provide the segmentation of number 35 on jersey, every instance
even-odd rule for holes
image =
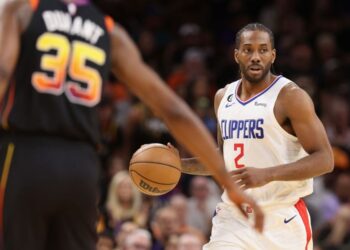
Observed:
[[[106,55],[103,50],[92,45],[81,41],[74,41],[71,43],[65,36],[58,34],[46,32],[39,37],[36,43],[36,48],[40,51],[44,52],[41,59],[41,66],[42,72],[34,72],[32,76],[32,83],[37,92],[50,94],[59,96],[65,94],[70,102],[90,107],[94,106],[99,103],[101,97],[102,83],[102,78],[99,72],[89,65],[94,64],[101,66],[106,62]],[[54,50],[56,54],[49,53]],[[71,80],[67,79],[68,74]]]

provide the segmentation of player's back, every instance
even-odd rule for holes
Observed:
[[[223,140],[223,148],[226,167],[229,171],[244,167],[250,167],[265,168],[294,162],[307,155],[297,138],[284,130],[275,118],[274,111],[275,103],[282,88],[291,82],[289,79],[279,76],[268,88],[247,101],[243,101],[238,97],[237,92],[241,82],[237,81],[230,84],[227,89],[218,109],[218,119]],[[278,204],[295,204],[300,198],[312,193],[312,179],[298,181],[279,181],[269,183],[265,186],[249,189],[246,191],[263,206],[274,206]],[[224,193],[223,200],[228,201]]]
[[[33,13],[29,25],[22,34],[20,43],[21,47],[16,67],[8,88],[0,107],[1,129],[18,133],[43,134],[62,136],[94,143],[98,143],[98,123],[96,106],[101,98],[102,85],[108,75],[110,62],[109,55],[110,45],[107,22],[105,16],[87,0],[85,4],[78,5],[65,3],[59,0],[32,1]]]

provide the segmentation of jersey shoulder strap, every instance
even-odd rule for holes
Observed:
[[[115,26],[115,23],[112,17],[108,16],[105,16],[104,21],[105,19],[105,25],[108,32],[111,33],[113,30]]]

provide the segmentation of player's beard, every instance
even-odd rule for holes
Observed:
[[[261,82],[265,79],[267,75],[270,71],[272,63],[268,63],[265,67],[262,68],[261,72],[262,73],[258,75],[254,75],[250,74],[248,65],[246,68],[243,64],[240,64],[240,70],[243,77],[245,79],[251,83],[253,84],[257,84]]]

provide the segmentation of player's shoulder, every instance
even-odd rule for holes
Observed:
[[[305,90],[300,87],[294,82],[293,81],[289,81],[281,90],[279,96],[281,99],[289,101],[298,101],[299,98],[303,99],[308,98],[309,98],[309,96]]]
[[[218,99],[222,99],[228,87],[228,85],[226,85],[226,86],[217,90],[215,95],[215,99],[220,98]]]
[[[222,99],[223,99],[224,96],[226,92],[230,85],[231,84],[227,84],[226,86],[217,90],[214,98],[214,106],[216,111],[218,109]]]
[[[22,31],[25,27],[26,27],[27,23],[31,16],[33,11],[33,6],[34,2],[29,0],[2,0],[4,1],[0,1],[0,12],[1,16],[5,19],[13,17],[17,18],[17,19],[20,23]]]
[[[11,11],[16,10],[20,7],[25,6],[30,6],[31,1],[29,0],[4,0],[0,2],[0,5],[3,10],[9,10]]]
[[[278,97],[278,101],[284,108],[290,112],[306,110],[310,110],[310,111],[314,109],[314,106],[310,96],[308,94],[305,90],[298,86],[295,82],[291,81],[290,81],[282,88],[280,92]]]
[[[230,85],[231,84],[227,84],[227,85],[222,88],[221,88],[216,91],[215,98],[215,102],[218,102],[216,101],[220,102],[224,96],[226,92]]]

